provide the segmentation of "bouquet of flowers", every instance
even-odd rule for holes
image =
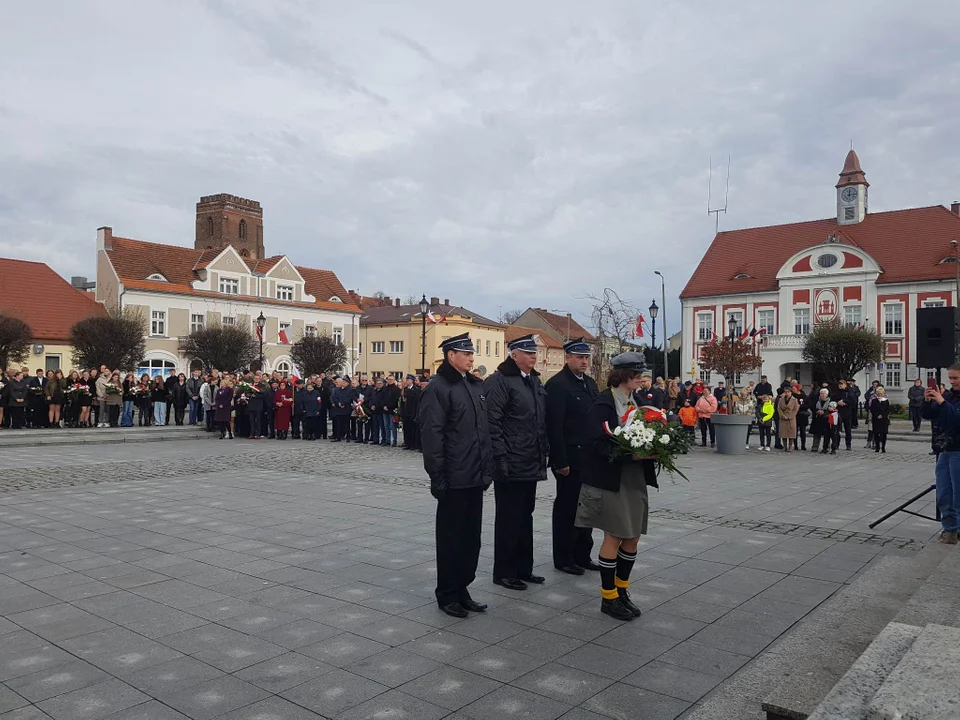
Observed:
[[[151,391],[150,387],[142,385],[138,385],[131,389],[136,398],[140,399],[147,398],[151,396]]]
[[[684,433],[679,424],[668,422],[666,411],[646,406],[639,408],[629,408],[620,419],[620,424],[612,430],[608,423],[604,423],[604,430],[616,446],[610,457],[611,462],[623,456],[634,456],[655,461],[667,470],[689,480],[678,468],[675,461],[677,456],[686,452],[691,444],[690,435]]]
[[[111,382],[106,382],[108,383],[104,383],[104,390],[107,395],[119,395],[121,392],[120,388],[115,384]]]
[[[33,386],[29,388],[30,393],[37,396],[42,395],[44,391],[41,386],[37,385],[38,386]]]
[[[255,394],[259,391],[254,385],[245,381],[238,381],[235,386],[235,394],[239,394],[249,396]]]
[[[69,400],[76,402],[83,398],[91,395],[90,390],[88,385],[84,383],[75,383],[75,384],[68,386],[65,393]]]
[[[373,413],[368,403],[361,401],[354,404],[353,416],[358,419],[362,423],[366,423],[370,421]]]

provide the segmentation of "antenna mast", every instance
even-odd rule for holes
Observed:
[[[728,161],[726,182],[723,208],[712,208],[711,204],[712,198],[712,156],[710,157],[708,169],[708,214],[715,214],[715,235],[719,230],[719,215],[722,211],[726,215],[728,204],[730,169],[730,155],[728,155]]]

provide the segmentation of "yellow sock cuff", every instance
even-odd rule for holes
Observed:
[[[620,588],[627,589],[630,584],[629,580],[623,580],[618,577],[615,577],[615,587]]]
[[[601,587],[601,594],[603,599],[607,600],[611,600],[615,599],[619,597],[619,593],[616,589],[608,590]]]

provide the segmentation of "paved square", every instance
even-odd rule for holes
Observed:
[[[535,520],[537,573],[547,576],[546,585],[515,594],[491,583],[493,503],[488,495],[481,565],[472,593],[491,609],[462,621],[442,615],[435,606],[434,513],[419,455],[396,449],[323,443],[191,441],[0,450],[0,720],[272,719],[485,718],[678,718],[884,552],[912,554],[937,532],[935,523],[903,515],[870,532],[868,522],[932,482],[933,463],[918,443],[902,443],[885,455],[855,451],[832,458],[801,453],[724,457],[697,449],[683,462],[692,482],[665,480],[651,496],[651,534],[642,539],[631,590],[644,615],[624,626],[599,614],[598,577],[561,575],[552,568],[550,542],[552,482],[540,486]]]

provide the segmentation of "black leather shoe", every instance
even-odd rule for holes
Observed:
[[[624,588],[618,588],[619,599],[624,606],[632,613],[634,617],[640,617],[642,613],[640,609],[634,604],[630,598],[628,591]]]
[[[585,570],[596,571],[600,571],[600,566],[596,563],[589,559],[586,563],[578,563],[579,566]]]
[[[460,605],[467,610],[471,612],[483,612],[489,607],[485,604],[479,603],[471,599],[460,600]]]
[[[531,574],[527,576],[521,576],[520,579],[522,581],[533,584],[542,584],[546,581],[544,577]]]
[[[499,585],[505,588],[519,591],[528,589],[526,583],[516,578],[493,579],[494,584]]]
[[[615,619],[623,621],[629,621],[634,619],[634,614],[622,603],[622,598],[619,597],[612,600],[603,599],[601,603],[601,613],[605,614]]]
[[[585,572],[583,568],[575,565],[566,565],[568,566],[557,567],[556,569],[564,573],[572,575],[579,576],[583,575]]]
[[[454,602],[440,607],[441,610],[448,615],[458,618],[465,618],[469,616],[467,611],[460,602]]]

